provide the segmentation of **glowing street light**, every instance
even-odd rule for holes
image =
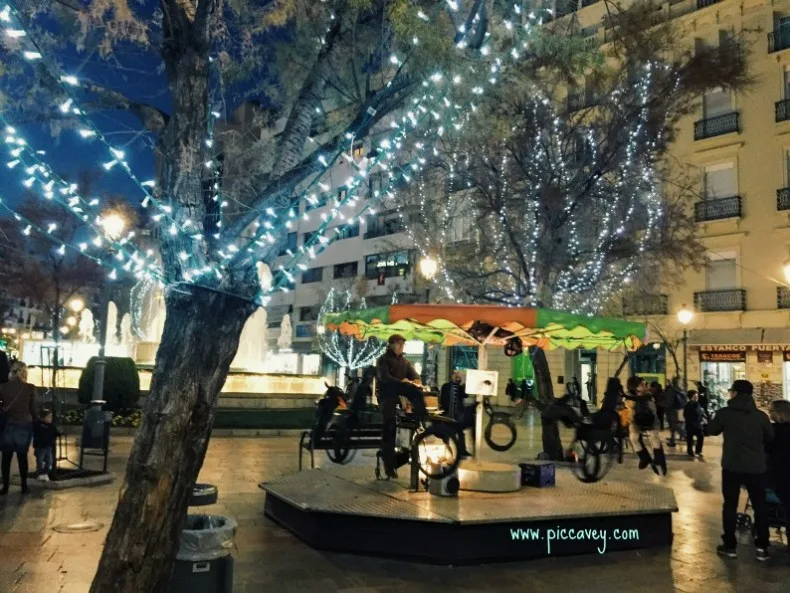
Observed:
[[[80,298],[74,298],[69,302],[69,306],[70,310],[76,314],[81,313],[85,307],[85,302]]]
[[[684,304],[677,314],[677,319],[683,326],[687,326],[692,320],[694,315],[692,311]]]
[[[694,313],[684,304],[678,312],[677,317],[678,321],[683,325],[683,337],[682,341],[683,345],[683,382],[684,390],[688,390],[687,365],[688,324],[693,320]]]
[[[420,273],[425,280],[432,281],[436,275],[438,271],[438,262],[430,256],[426,256],[421,259],[419,263]]]
[[[75,327],[77,324],[77,318],[73,316],[69,316],[66,320],[66,325],[71,328]]]
[[[117,240],[122,236],[127,224],[126,220],[119,214],[115,212],[111,212],[100,219],[102,227],[109,238],[113,240]]]

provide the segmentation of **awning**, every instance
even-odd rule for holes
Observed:
[[[762,343],[763,329],[759,328],[753,329],[737,329],[715,330],[689,330],[689,346],[721,345],[729,344],[736,345],[754,345]]]
[[[719,345],[773,345],[790,344],[790,328],[753,328],[749,329],[689,330],[689,345],[694,346]]]

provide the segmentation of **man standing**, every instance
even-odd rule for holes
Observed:
[[[760,561],[768,560],[769,531],[766,505],[765,474],[767,470],[765,446],[773,440],[773,430],[768,415],[757,409],[753,396],[753,384],[745,380],[735,380],[730,390],[731,398],[726,406],[717,412],[708,427],[708,435],[724,434],[724,443],[722,460],[723,526],[723,544],[717,547],[717,553],[730,558],[736,557],[736,517],[741,485],[745,486],[754,510],[756,558]]]
[[[427,415],[422,391],[419,387],[420,383],[419,376],[411,364],[403,355],[405,340],[403,336],[395,334],[389,337],[387,351],[377,360],[377,374],[380,390],[379,402],[383,418],[382,435],[382,459],[387,477],[397,478],[395,467],[396,409],[400,396],[406,397],[411,404],[416,415],[423,418]]]

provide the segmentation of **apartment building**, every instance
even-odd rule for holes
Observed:
[[[683,374],[683,337],[686,332],[688,382],[702,380],[722,394],[734,379],[745,378],[753,382],[762,404],[778,397],[790,398],[790,153],[790,2],[758,0],[673,0],[657,6],[656,22],[675,18],[690,47],[738,41],[749,47],[750,68],[758,83],[746,93],[709,92],[700,103],[697,113],[680,122],[677,139],[671,150],[673,159],[690,167],[699,180],[699,196],[693,208],[700,235],[707,251],[707,264],[702,271],[688,271],[676,290],[658,290],[656,295],[623,301],[624,314],[650,322],[655,342],[636,355],[633,369],[666,377]],[[595,45],[612,39],[604,4],[593,0],[558,4],[558,15],[575,13],[582,34]],[[679,320],[677,313],[684,308],[692,313],[684,326]]]

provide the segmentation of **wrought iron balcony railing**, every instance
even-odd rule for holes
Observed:
[[[722,0],[697,0],[697,9],[701,9],[706,7],[717,3],[721,1]]]
[[[784,99],[775,103],[775,121],[780,122],[790,120],[790,99]]]
[[[667,295],[640,295],[623,299],[623,312],[625,316],[650,315],[664,315],[668,314],[668,299]]]
[[[715,290],[699,292],[694,293],[695,310],[702,312],[745,311],[746,311],[746,291],[743,289],[730,289],[728,290]]]
[[[777,189],[777,211],[790,210],[790,188],[785,188]]]
[[[695,140],[699,140],[735,132],[739,133],[739,112],[732,112],[719,116],[700,120],[695,123],[694,134]]]
[[[790,29],[786,28],[780,28],[768,34],[768,54],[790,48]]]
[[[783,286],[777,286],[777,309],[790,309],[790,288]]]
[[[700,201],[695,204],[695,218],[697,222],[701,222],[725,219],[730,218],[738,218],[742,216],[742,200],[740,196],[729,196],[731,197],[707,199]]]

